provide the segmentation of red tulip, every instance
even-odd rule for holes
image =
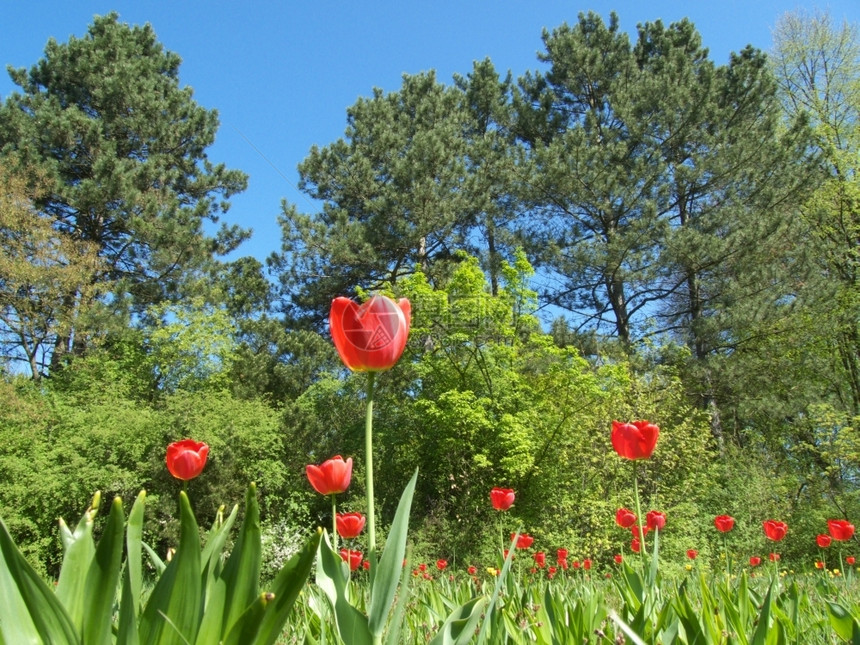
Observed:
[[[769,554],[769,560],[773,562],[775,562],[780,560],[780,555],[777,553],[773,553],[773,552]]]
[[[564,570],[568,570],[569,566],[568,560],[566,558],[562,558],[557,560],[557,562],[558,566],[562,568]]]
[[[421,572],[425,572],[427,568],[427,567],[426,563],[421,563],[418,568]]]
[[[766,520],[763,524],[764,531],[767,538],[773,541],[781,541],[785,536],[788,528],[786,523],[770,519],[772,520]]]
[[[845,558],[845,562],[849,565],[853,566],[854,565],[856,561],[854,556],[848,556]]]
[[[582,565],[584,570],[590,570],[592,566],[592,561],[587,558],[583,561]]]
[[[761,563],[761,558],[757,556],[751,556],[749,560],[749,563],[751,567],[755,567],[760,565]]]
[[[342,559],[347,562],[351,571],[355,571],[361,565],[362,559],[362,553],[359,551],[345,549],[341,549],[340,554]]]
[[[731,531],[733,527],[735,522],[734,518],[728,515],[719,515],[714,518],[714,524],[717,530],[723,533]]]
[[[207,444],[188,439],[168,444],[166,456],[166,464],[169,471],[172,476],[183,481],[187,481],[197,477],[202,472],[207,460],[209,449]]]
[[[468,567],[467,571],[469,575],[474,576],[477,572],[477,568],[472,565]]]
[[[651,529],[647,525],[643,527],[642,531],[640,531],[640,527],[637,525],[633,525],[630,529],[634,539],[642,539]]]
[[[577,560],[574,560],[572,564],[572,565],[574,569],[578,569],[581,567],[581,563]]]
[[[651,530],[661,530],[665,527],[666,519],[665,514],[655,510],[651,510],[646,515],[646,520],[647,528]]]
[[[543,551],[534,553],[533,557],[536,564],[540,568],[544,568],[546,565],[546,555]]]
[[[448,565],[448,561],[444,559],[440,559],[436,561],[436,565],[438,570],[443,571]]]
[[[698,555],[698,551],[694,549],[688,549],[686,553],[687,557],[692,560],[696,559],[697,555]]]
[[[818,534],[816,538],[817,545],[821,548],[826,548],[830,546],[832,539],[830,535],[824,534]]]
[[[614,560],[616,564],[620,564],[623,562],[623,558],[622,554],[617,554],[614,556]]]
[[[526,533],[522,533],[518,538],[516,546],[517,549],[527,549],[533,544],[534,538]],[[515,534],[511,534],[511,540],[513,540]]]
[[[640,553],[641,549],[641,543],[639,538],[634,537],[631,541],[631,543],[630,547],[632,551],[636,553]]]
[[[348,458],[345,462],[339,454],[318,466],[314,465],[307,465],[306,470],[308,479],[315,490],[321,494],[326,495],[338,494],[344,492],[349,486],[351,480],[352,466],[352,458]]]
[[[815,561],[815,568],[819,569],[823,569],[824,567],[824,562],[819,560],[820,561]]]
[[[621,423],[613,420],[612,425],[611,439],[613,447],[617,454],[623,458],[631,460],[647,459],[651,457],[659,436],[659,427],[646,421],[635,421],[631,423]]]
[[[511,507],[515,500],[515,494],[513,490],[514,489],[494,487],[490,492],[490,497],[493,508],[498,511],[506,511]]]
[[[406,298],[395,302],[386,296],[374,296],[369,300],[360,306],[355,302],[347,298],[339,297],[332,302],[330,313],[330,329],[334,344],[344,364],[353,371],[383,371],[391,368],[398,361],[404,350],[409,332],[411,320],[411,304]]]
[[[846,520],[828,520],[828,530],[832,538],[838,541],[845,541],[851,539],[855,531],[855,527]]]
[[[637,519],[636,515],[628,509],[624,508],[619,508],[616,512],[615,520],[618,526],[622,528],[627,529],[631,527],[636,523]]]
[[[338,534],[345,539],[354,539],[361,533],[365,526],[366,520],[365,516],[357,512],[350,513],[336,513],[336,525]]]
[[[562,560],[566,560],[568,556],[568,550],[564,548],[560,548],[558,549],[557,550],[557,560],[561,561]]]

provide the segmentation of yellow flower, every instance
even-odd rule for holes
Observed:
[[[691,564],[687,564],[686,563],[685,568],[687,571],[691,571],[693,567],[692,566]]]
[[[487,570],[487,571],[491,576],[495,576],[498,574],[498,570],[492,567],[488,567]]]

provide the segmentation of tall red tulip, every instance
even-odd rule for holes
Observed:
[[[330,495],[342,493],[349,487],[352,471],[352,457],[344,461],[339,454],[318,465],[307,465],[306,469],[308,480],[316,491],[323,495]]]
[[[845,541],[850,539],[854,535],[855,529],[854,525],[845,520],[828,520],[828,530],[833,539],[840,541]]]
[[[188,439],[168,444],[166,456],[166,465],[171,475],[179,480],[187,481],[197,477],[202,472],[208,457],[209,448],[207,444]]]
[[[563,548],[559,548],[556,553],[558,561],[562,561],[567,559],[569,553],[567,549]]]
[[[439,559],[436,563],[436,566],[438,570],[442,571],[446,568],[447,568],[448,564],[447,560],[443,559]]]
[[[491,489],[490,494],[491,503],[494,509],[498,511],[506,511],[511,507],[515,500],[515,493],[513,489],[507,488],[501,488],[495,487]]]
[[[370,300],[360,305],[351,299],[340,297],[333,300],[330,311],[330,330],[336,348],[344,364],[353,371],[384,371],[394,366],[404,351],[408,336],[411,322],[411,304],[406,298],[396,302],[386,296],[373,296]]]
[[[831,545],[832,539],[830,535],[824,534],[820,534],[816,536],[816,542],[819,548],[826,548]]]
[[[648,529],[653,530],[661,530],[665,527],[666,519],[664,512],[653,510],[646,513],[646,524]]]
[[[357,512],[349,513],[336,513],[336,526],[338,534],[345,539],[353,539],[360,535],[365,526],[366,520],[365,516]]]
[[[714,525],[719,532],[726,533],[732,530],[735,522],[734,518],[728,515],[719,515],[714,518]]]
[[[788,527],[784,522],[770,519],[763,522],[763,528],[767,538],[773,541],[781,541],[786,535]]]
[[[616,511],[615,521],[620,528],[628,529],[636,523],[637,517],[635,513],[625,508],[621,508]]]
[[[541,551],[540,552],[536,552],[533,556],[535,563],[538,567],[543,568],[546,566],[546,556],[545,552]]]
[[[655,448],[659,435],[659,427],[647,421],[641,420],[630,423],[612,422],[611,440],[614,449],[618,455],[625,459],[634,460],[646,459],[650,458]]]

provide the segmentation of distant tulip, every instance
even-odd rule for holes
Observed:
[[[558,549],[557,550],[557,561],[566,560],[568,556],[568,550],[564,548],[560,548]]]
[[[467,570],[468,574],[472,576],[476,575],[477,571],[476,567],[472,565],[473,566],[469,566]]]
[[[646,518],[647,528],[651,530],[661,530],[665,527],[666,519],[665,514],[659,511],[653,510],[646,513]]]
[[[351,571],[357,570],[362,561],[362,553],[359,551],[345,549],[341,549],[340,554],[342,559],[347,562]]]
[[[761,558],[757,556],[751,556],[749,559],[749,563],[751,567],[756,567],[760,565],[761,563]]]
[[[615,521],[617,525],[622,528],[627,529],[633,526],[637,520],[637,516],[631,511],[625,508],[621,508],[616,511]]]
[[[623,458],[631,460],[649,459],[655,448],[659,435],[659,427],[647,421],[635,421],[631,423],[623,423],[613,420],[612,425],[611,439],[613,447],[617,454]]]
[[[315,490],[323,495],[330,495],[342,493],[349,487],[352,471],[352,458],[348,458],[345,462],[339,454],[318,465],[307,465],[306,470],[308,479]]]
[[[403,353],[408,337],[411,321],[411,306],[409,300],[403,299],[396,302],[386,296],[374,296],[369,300],[361,305],[350,299],[342,297],[336,298],[332,303],[330,313],[330,331],[336,348],[344,364],[353,371],[384,371],[394,366]]]
[[[826,548],[830,546],[832,539],[830,535],[824,534],[820,534],[816,536],[816,541],[817,545],[821,548]]]
[[[846,520],[828,520],[828,530],[833,539],[840,541],[845,541],[851,539],[855,531],[855,527]]]
[[[696,559],[698,555],[698,551],[694,549],[688,549],[686,553],[687,557],[692,560]]]
[[[517,549],[527,549],[533,544],[534,538],[526,533],[524,533],[519,535],[516,546]],[[515,534],[511,534],[511,540],[513,540]]]
[[[439,559],[436,563],[436,566],[438,570],[442,571],[446,568],[447,568],[448,564],[447,560],[443,559]]]
[[[620,564],[623,562],[623,558],[622,554],[615,554],[614,556],[614,560],[616,564]]]
[[[592,561],[590,559],[586,558],[587,559],[584,559],[582,564],[583,568],[583,569],[587,571],[591,569],[592,565]]]
[[[638,539],[642,539],[644,535],[646,535],[651,529],[647,525],[643,527],[641,531],[639,525],[635,525],[630,528],[633,538]]]
[[[728,532],[732,530],[735,522],[734,518],[728,515],[719,515],[714,518],[714,524],[717,530],[723,533]]]
[[[847,556],[845,559],[846,564],[852,566],[855,564],[856,560],[854,556]]]
[[[763,528],[767,538],[773,541],[780,541],[785,537],[788,528],[786,523],[772,519],[763,522]]]
[[[363,560],[362,564],[362,568],[365,570],[370,570],[370,562],[367,560]]]
[[[771,552],[769,555],[769,560],[773,562],[779,561],[780,559],[780,554]]]
[[[546,565],[546,555],[543,551],[534,553],[533,558],[536,565],[540,568],[544,568]]]
[[[630,547],[632,551],[636,553],[640,553],[641,551],[641,542],[639,538],[634,537],[631,541],[631,543]]]
[[[179,480],[186,481],[196,478],[202,472],[207,460],[209,449],[207,444],[189,439],[186,439],[169,444],[167,448],[166,459],[167,468],[171,475]]]
[[[357,512],[350,513],[337,513],[336,520],[337,531],[340,536],[345,539],[354,539],[361,533],[365,526],[366,520],[365,516]]]
[[[815,561],[815,568],[819,569],[823,569],[824,567],[825,566],[823,561]]]
[[[498,511],[506,511],[511,507],[515,500],[515,492],[511,489],[494,487],[490,492],[490,497],[493,508]]]

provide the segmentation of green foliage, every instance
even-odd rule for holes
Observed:
[[[0,608],[0,638],[1,642],[102,643],[139,643],[162,644],[255,643],[270,645],[276,641],[311,570],[320,537],[320,531],[285,565],[275,580],[271,592],[259,593],[260,553],[259,512],[253,483],[246,496],[246,513],[235,546],[228,556],[223,555],[226,538],[236,516],[235,510],[225,523],[219,515],[201,552],[198,527],[186,493],[180,493],[181,533],[176,556],[164,567],[145,602],[141,602],[141,534],[145,493],[138,495],[126,524],[120,497],[113,500],[107,523],[97,544],[93,540],[93,526],[100,499],[99,493],[73,533],[61,523],[65,552],[56,594],[39,578],[14,545],[4,523],[0,519],[0,595],[5,601]],[[122,601],[115,612],[118,591]]]

